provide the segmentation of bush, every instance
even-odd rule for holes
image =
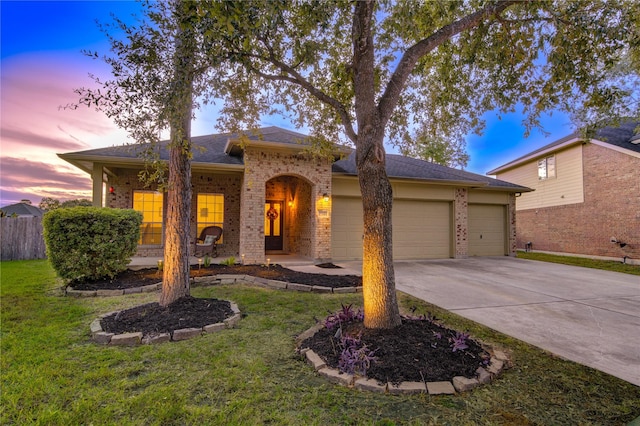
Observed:
[[[74,207],[53,210],[45,214],[43,220],[45,242],[48,259],[59,276],[70,281],[77,281],[97,279],[114,276],[125,269],[136,251],[142,217],[139,212],[132,210],[91,207]]]

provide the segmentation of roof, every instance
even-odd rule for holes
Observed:
[[[7,216],[17,215],[18,216],[33,216],[38,217],[43,215],[44,211],[37,207],[24,203],[17,203],[10,205],[0,208]]]
[[[516,192],[528,192],[532,190],[529,188],[481,175],[445,166],[419,159],[393,154],[386,154],[386,167],[387,175],[391,178],[419,180],[445,184],[455,184],[474,187],[483,187],[494,189],[510,190]],[[339,173],[356,176],[357,172],[355,160],[355,152],[345,159],[335,162],[332,169],[333,173]]]
[[[609,126],[598,129],[589,141],[592,142],[598,142],[606,146],[615,147],[637,153],[640,153],[640,133],[636,134],[635,129],[640,126],[640,122],[634,121],[626,121],[617,126]],[[518,158],[487,172],[489,176],[512,168],[541,156],[576,144],[582,143],[586,140],[579,132],[575,132]]]
[[[391,154],[387,154],[386,159],[387,174],[390,178],[409,179],[438,183],[506,190],[514,192],[526,192],[531,190],[525,187],[418,159]],[[196,147],[193,151],[192,166],[200,166],[244,169],[242,153],[243,148],[238,134],[224,133],[193,137],[192,141]],[[101,162],[119,164],[140,164],[140,153],[150,145],[143,144],[130,145],[96,149],[63,154],[59,154],[60,157],[89,173],[92,173],[92,162]],[[248,139],[257,144],[275,149],[299,149],[309,144],[307,135],[273,126],[259,129],[257,134],[249,135]],[[335,153],[348,156],[333,163],[332,173],[358,176],[355,164],[355,152],[344,147],[338,147]],[[168,141],[161,141],[158,146],[160,159],[168,161],[169,153],[167,149]]]

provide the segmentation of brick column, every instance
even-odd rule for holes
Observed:
[[[262,264],[265,260],[264,231],[264,221],[265,183],[264,179],[260,179],[258,168],[251,164],[249,152],[245,152],[245,163],[246,167],[241,187],[240,206],[240,233],[239,252],[241,259],[243,255],[245,264]]]
[[[508,236],[508,256],[516,256],[517,250],[517,243],[516,220],[516,208],[515,193],[508,194],[509,199],[509,203],[507,207]]]
[[[456,188],[454,194],[454,211],[455,249],[454,258],[466,258],[468,255],[468,192],[467,188]]]

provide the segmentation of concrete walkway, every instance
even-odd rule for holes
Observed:
[[[600,370],[640,386],[640,276],[506,257],[480,257],[480,258],[413,261],[398,261],[395,265],[397,289],[565,358]],[[340,263],[342,273],[359,273],[362,264],[358,262]],[[312,267],[299,268],[311,272]]]

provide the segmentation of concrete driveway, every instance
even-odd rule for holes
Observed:
[[[396,262],[395,267],[397,289],[563,357],[605,372],[640,386],[640,276],[506,257],[481,257],[480,258],[407,261]],[[358,263],[345,263],[345,267],[353,272],[362,271]]]

